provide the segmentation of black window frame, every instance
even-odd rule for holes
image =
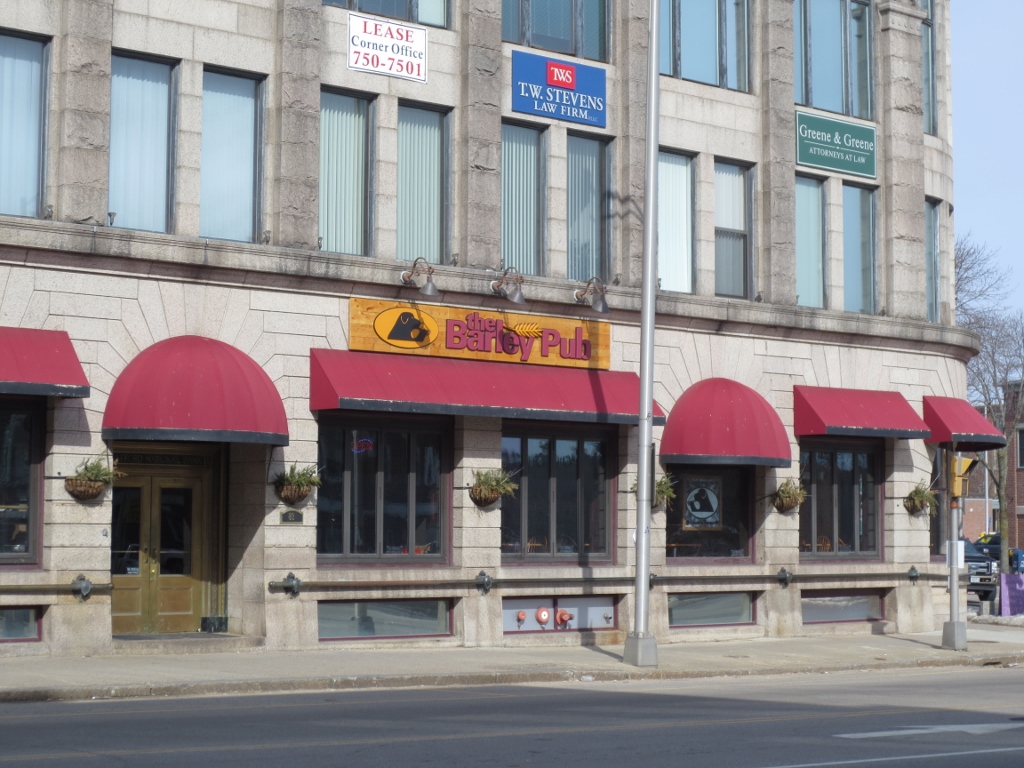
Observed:
[[[450,558],[452,514],[453,422],[450,417],[436,417],[411,414],[398,416],[343,411],[326,414],[321,413],[318,420],[318,465],[324,475],[324,484],[318,492],[317,507],[317,562],[319,566],[364,564],[402,566],[447,564]],[[379,461],[375,472],[376,526],[375,553],[352,553],[350,468],[347,462],[343,469],[342,490],[342,552],[325,552],[321,550],[321,524],[329,513],[321,509],[321,501],[330,488],[328,470],[322,451],[325,428],[330,428],[335,435],[342,431],[342,440],[350,439],[352,432],[360,430],[412,434],[438,434],[441,438],[441,467],[438,481],[439,497],[439,511],[437,551],[418,555],[413,552],[391,554],[384,552],[383,503],[383,462]],[[409,500],[411,529],[415,523],[415,497]],[[412,549],[416,540],[411,539]],[[414,472],[410,466],[410,478]]]
[[[451,0],[444,0],[445,22],[442,26],[419,21],[419,0],[402,0],[406,3],[407,16],[395,16],[382,14],[374,10],[363,10],[360,0],[322,0],[322,4],[368,15],[394,19],[406,23],[427,26],[436,29],[451,29]]]
[[[737,75],[742,81],[742,85],[733,89],[728,83],[729,61],[728,25],[722,22],[726,15],[726,4],[735,0],[718,0],[717,26],[718,82],[712,83],[687,77],[682,74],[681,27],[682,23],[681,0],[668,0],[671,12],[669,20],[662,15],[659,23],[669,25],[672,44],[671,72],[659,72],[664,76],[745,93],[751,93],[751,0],[741,0],[744,5],[744,16],[745,36],[743,54],[744,67]]]
[[[611,21],[613,16],[609,9],[613,0],[597,0],[602,4],[604,33],[600,41],[601,55],[597,57],[586,55],[585,48],[586,35],[584,27],[585,15],[582,11],[583,4],[594,0],[569,0],[572,4],[572,15],[574,20],[572,50],[567,51],[542,45],[534,39],[534,34],[531,23],[531,3],[535,0],[503,0],[502,7],[503,20],[502,29],[502,41],[554,53],[565,56],[608,63],[610,58]],[[515,36],[505,36],[505,13],[512,5],[516,6],[516,22],[517,30]]]
[[[875,28],[873,0],[834,0],[842,6],[842,16],[843,108],[841,112],[813,104],[812,69],[812,43],[810,35],[809,0],[794,0],[794,49],[799,45],[800,51],[794,56],[802,70],[798,80],[803,92],[794,94],[796,104],[874,122],[875,108]],[[856,65],[855,54],[851,41],[851,16],[856,5],[867,9],[868,31],[867,82],[867,114],[858,114],[854,111],[853,74]],[[797,19],[802,20],[802,27],[797,25]]]
[[[798,511],[800,560],[836,561],[850,559],[879,560],[883,557],[885,521],[886,446],[883,438],[801,438],[799,447],[800,455],[800,480],[807,494]],[[816,484],[804,472],[803,454],[813,452],[831,453],[833,457],[833,469],[836,463],[834,457],[837,452],[864,453],[873,454],[875,523],[875,546],[873,550],[860,550],[860,535],[855,535],[853,548],[849,551],[840,551],[843,544],[839,536],[840,526],[840,511],[837,497],[838,491],[834,469],[832,483],[833,527],[834,542],[830,541],[828,550],[818,551]],[[803,541],[803,522],[805,514],[811,517],[810,543]],[[855,528],[861,521],[859,509],[854,519]],[[855,464],[854,468],[855,486],[857,469]]]
[[[522,542],[528,531],[529,506],[527,502],[529,478],[526,465],[527,446],[522,446],[523,470],[512,478],[519,486],[515,494],[519,498],[520,516],[518,551],[506,551],[506,531],[502,525],[501,561],[503,565],[541,563],[563,565],[614,564],[616,540],[615,531],[617,506],[618,452],[619,434],[617,428],[598,425],[568,425],[537,423],[508,425],[502,429],[502,439],[519,439],[524,442],[530,439],[549,439],[552,443],[550,458],[552,465],[549,477],[549,509],[556,512],[549,519],[549,533],[546,552],[529,552],[529,546]],[[557,543],[556,478],[554,467],[557,454],[553,448],[556,440],[575,439],[578,444],[584,441],[600,441],[604,444],[605,500],[604,518],[606,545],[606,551],[602,553],[577,552],[573,553],[559,553]],[[585,512],[582,501],[583,495],[577,490],[578,536],[577,541],[584,542],[583,531]],[[504,515],[505,496],[499,508],[499,513]],[[577,468],[577,489],[581,480]]]
[[[30,420],[30,446],[27,507],[28,517],[28,530],[26,534],[25,550],[22,552],[0,553],[0,566],[13,565],[37,565],[40,558],[40,546],[43,521],[43,484],[44,474],[46,423],[46,407],[45,400],[41,398],[20,398],[3,396],[0,400],[0,414],[9,413],[27,413]]]

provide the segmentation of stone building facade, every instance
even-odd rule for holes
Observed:
[[[1,654],[140,652],[203,630],[232,635],[235,647],[314,648],[328,640],[401,645],[503,645],[620,642],[632,624],[637,429],[612,400],[628,402],[639,369],[647,3],[596,3],[550,2],[572,22],[565,30],[517,2],[323,3],[319,0],[24,0],[0,5],[0,66],[36,62],[40,98],[37,147],[36,188],[6,198],[0,217],[0,328],[55,332],[18,343],[24,355],[70,340],[88,391],[8,386],[0,410],[35,418],[30,461],[3,459],[30,480],[7,483],[8,545],[0,560]],[[920,631],[939,627],[949,603],[928,516],[905,513],[900,499],[931,472],[935,451],[920,418],[925,397],[963,398],[973,337],[953,325],[952,170],[948,0],[837,0],[826,18],[799,0],[711,1],[733,25],[711,26],[711,76],[696,73],[673,2],[661,97],[662,190],[662,248],[657,313],[655,398],[672,425],[703,414],[672,411],[686,391],[706,380],[739,382],[740,400],[710,408],[712,423],[734,432],[734,449],[697,451],[658,466],[675,480],[676,497],[653,517],[651,627],[661,641],[883,630]],[[593,359],[572,366],[528,365],[531,391],[472,406],[514,363],[378,351],[367,340],[370,305],[453,316],[520,314],[544,329],[562,322],[595,334]],[[560,119],[517,107],[513,53],[538,57],[581,84],[593,76],[601,83],[600,120]],[[157,86],[131,68],[139,61],[167,69],[165,171],[136,165],[122,145],[143,130],[128,85]],[[798,112],[840,131],[873,130],[873,175],[799,161]],[[377,39],[403,34],[426,51],[416,79],[368,70],[386,65],[357,59],[354,40],[364,16],[377,20]],[[533,179],[532,267],[512,252],[517,214],[508,185],[513,148],[533,146]],[[357,159],[330,165],[325,94],[338,96],[364,129]],[[125,474],[93,500],[77,501],[64,488],[83,461],[110,453]],[[282,503],[272,481],[291,465],[319,465],[324,485],[295,506]],[[519,494],[479,509],[468,496],[479,471],[504,467],[519,481]],[[823,35],[839,20],[839,103],[829,103],[828,62],[808,60],[807,36]],[[451,368],[410,368],[405,404],[357,390],[356,379],[385,387],[389,367],[430,363]],[[600,391],[586,402],[534,413],[532,399],[585,380]],[[811,497],[797,510],[776,512],[770,497],[785,479],[802,480]],[[604,320],[574,295],[592,275],[602,279],[610,312]],[[164,203],[161,223],[129,226],[131,205],[157,194]],[[215,206],[248,205],[242,237],[225,237]],[[252,198],[242,201],[212,175],[248,168]],[[423,271],[404,276],[417,254],[426,257],[439,295],[422,297]],[[767,456],[757,434],[781,427],[785,457]],[[328,169],[357,184],[357,200],[343,198],[326,183]],[[416,148],[441,147],[427,193],[415,183],[429,166]],[[332,251],[336,226],[358,241],[357,253]],[[231,121],[241,108],[256,114],[251,136]],[[728,419],[767,404],[766,424]],[[94,586],[88,597],[66,589],[80,574]],[[412,125],[423,127],[433,144],[415,144]],[[796,386],[825,401],[801,406]],[[249,427],[280,416],[286,429]],[[512,145],[510,127],[537,141]],[[218,119],[232,140],[215,144]],[[518,284],[526,304],[507,302]]]

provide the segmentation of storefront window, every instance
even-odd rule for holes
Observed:
[[[744,592],[735,593],[709,593],[669,594],[667,598],[669,617],[669,625],[673,627],[748,624],[754,621],[752,594]]]
[[[603,557],[609,555],[610,505],[610,440],[605,436],[581,437],[553,434],[534,433],[527,435],[507,435],[502,438],[502,466],[520,486],[515,496],[504,496],[501,503],[502,525],[501,550],[505,559],[528,559],[549,558],[578,560],[594,556]]]
[[[443,559],[446,503],[446,432],[439,423],[416,428],[382,427],[377,424],[348,423],[327,419],[320,423],[319,458],[323,483],[318,495],[318,554],[321,561],[380,558]]]
[[[750,558],[752,500],[751,495],[751,468],[695,465],[681,465],[669,467],[676,498],[667,501],[666,518],[666,534],[667,558],[697,557],[706,558]]]
[[[30,407],[0,406],[0,564],[34,562],[37,538],[38,474],[40,458],[42,414]]]
[[[800,550],[803,556],[837,557],[878,554],[878,511],[881,480],[879,470],[882,457],[882,446],[856,441],[845,444],[829,445],[801,445],[801,483],[808,495],[800,508]]]
[[[349,639],[363,637],[401,637],[450,635],[450,610],[448,600],[393,600],[382,601],[317,602],[319,640]]]

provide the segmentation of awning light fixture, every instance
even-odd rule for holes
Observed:
[[[606,287],[601,278],[594,276],[587,281],[583,288],[576,290],[574,294],[575,301],[579,304],[586,304],[586,296],[589,292],[592,296],[590,304],[593,310],[601,314],[609,314],[609,308],[605,298]]]
[[[502,296],[515,304],[522,305],[526,303],[522,288],[524,278],[517,268],[510,267],[504,270],[500,279],[491,282],[490,286],[492,293]]]
[[[407,287],[417,287],[413,279],[418,274],[426,274],[426,283],[419,288],[419,292],[424,295],[433,297],[439,295],[439,291],[433,281],[432,277],[434,270],[433,266],[429,264],[425,258],[421,257],[415,259],[410,269],[401,273],[401,278],[402,284]]]

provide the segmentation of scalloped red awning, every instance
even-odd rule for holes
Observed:
[[[931,434],[928,425],[921,419],[903,396],[897,392],[805,386],[799,385],[793,387],[794,397],[794,432],[796,436],[815,436],[819,435],[869,437],[926,438]]]
[[[924,396],[923,401],[923,417],[931,430],[931,437],[925,441],[929,443],[948,443],[955,444],[956,450],[971,451],[985,451],[1005,447],[1007,442],[1003,434],[993,425],[973,406],[965,400],[958,398],[931,396]]]
[[[792,452],[789,439],[779,416],[769,403],[756,391],[738,382],[723,378],[711,378],[696,383],[687,389],[672,408],[662,437],[660,459],[663,464],[682,463],[728,465],[755,465],[777,467],[790,467]]]
[[[320,349],[310,351],[310,411],[342,409],[389,412],[485,416],[523,419],[638,424],[639,378],[635,373],[450,359],[433,357]],[[654,422],[664,424],[664,413],[655,402]]]
[[[89,383],[68,334],[64,331],[0,327],[0,393],[5,394],[69,397],[88,397],[90,393]]]
[[[102,439],[229,442],[288,445],[288,424],[282,400],[274,384],[264,370],[248,356],[236,348],[218,340],[197,336],[179,336],[156,343],[135,357],[118,377],[109,395],[102,426]]]

